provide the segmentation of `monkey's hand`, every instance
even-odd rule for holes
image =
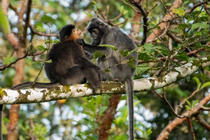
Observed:
[[[87,45],[86,44],[83,39],[77,39],[76,41],[79,45],[83,46]]]

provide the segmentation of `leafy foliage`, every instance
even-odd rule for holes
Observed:
[[[136,69],[134,79],[138,79],[144,77],[158,76],[163,75],[176,66],[180,66],[190,61],[202,56],[209,57],[210,48],[208,44],[210,42],[209,27],[210,17],[203,4],[190,11],[199,1],[194,0],[183,0],[181,7],[172,10],[172,14],[176,15],[161,35],[156,35],[155,40],[138,47],[138,50],[127,51],[123,50],[120,52],[122,56],[127,56],[134,51],[138,51],[138,66],[133,66],[136,61],[132,58],[124,62]],[[98,139],[98,134],[97,129],[100,125],[100,119],[108,105],[109,95],[104,95],[72,100],[67,100],[64,102],[51,102],[47,104],[39,104],[21,105],[21,110],[19,123],[20,129],[19,139],[72,139],[84,139],[93,140]],[[63,1],[55,1],[47,0],[45,1],[33,1],[30,17],[30,24],[39,32],[48,34],[53,33],[57,33],[59,29],[65,25],[74,23],[81,29],[85,29],[91,16],[95,17],[101,10],[102,16],[107,16],[110,21],[122,28],[125,33],[129,34],[134,22],[137,26],[143,23],[133,21],[134,13],[134,8],[120,1],[109,1],[105,0],[88,2],[83,0]],[[135,136],[139,139],[156,139],[169,122],[175,118],[174,114],[164,101],[150,91],[135,94]],[[194,96],[186,101],[183,108],[179,108],[178,115],[195,107],[206,94],[209,89],[210,83],[210,66],[198,71],[194,74],[165,87],[165,91],[167,99],[174,108],[181,102],[195,92]],[[26,58],[25,77],[25,81],[33,81],[39,72],[40,68],[44,62],[51,63],[51,60],[45,62],[45,55],[53,43],[58,43],[57,38],[53,37],[43,37],[37,35],[31,29],[27,30],[28,49],[31,55]],[[0,45],[1,53],[0,55],[1,65],[5,65],[9,64],[15,60],[13,55],[11,55],[13,50],[10,43],[5,39],[10,29],[18,36],[16,15],[11,18],[4,15],[1,3],[0,5]],[[155,29],[162,30],[160,24],[168,21],[162,21],[163,16],[170,13],[169,8],[174,5],[172,0],[158,1],[147,0],[142,7],[149,12],[148,17],[148,37]],[[122,96],[113,124],[110,130],[109,139],[121,140],[122,139],[127,139],[127,120],[128,112],[126,104],[126,96]],[[187,123],[183,123],[172,131],[168,139],[190,139],[190,133]],[[15,72],[14,68],[9,68],[0,72],[0,86],[10,88],[13,83],[13,79]],[[209,139],[209,132],[199,123],[193,120],[193,126],[197,139]],[[9,107],[5,107],[4,126],[8,125]],[[210,113],[200,112],[200,114],[209,124]],[[19,1],[11,0],[11,5],[20,9],[20,5]],[[95,52],[94,59],[106,55],[102,52]],[[116,47],[104,43],[101,47],[106,47],[118,51]],[[38,80],[46,82],[46,76],[42,73]],[[12,15],[16,13],[10,6],[8,16]],[[141,32],[135,40],[140,41],[143,36],[141,27]],[[162,89],[157,89],[156,92],[162,96]],[[90,36],[84,36],[84,40],[90,40]],[[7,135],[6,127],[4,127],[4,134]],[[170,32],[175,38],[170,37]],[[108,68],[104,71],[111,72]],[[209,3],[206,4],[208,10]],[[39,56],[34,54],[40,53]],[[130,3],[126,0],[125,2]]]

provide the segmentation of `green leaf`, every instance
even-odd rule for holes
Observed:
[[[128,56],[129,52],[128,50],[121,50],[120,53],[122,56]]]
[[[185,14],[184,9],[185,8],[181,7],[177,9],[172,10],[174,11],[172,12],[180,16],[184,16]]]
[[[52,59],[44,61],[46,63],[52,63]]]
[[[9,23],[8,19],[2,10],[2,6],[0,2],[0,20],[1,18],[0,27],[1,29],[4,33],[6,35],[9,33],[10,29]]]
[[[135,101],[133,105],[136,106],[139,104],[140,104],[140,102],[142,101],[139,100]]]
[[[41,26],[37,26],[36,29],[37,31],[41,32],[45,32],[47,30]]]
[[[101,44],[98,46],[103,47],[109,48],[116,51],[117,50],[119,49],[115,47],[115,46],[107,44]]]
[[[143,61],[147,61],[151,59],[151,56],[146,53],[142,52],[141,51],[138,55],[138,59]]]
[[[89,17],[92,18],[93,16],[91,12],[82,11]]]
[[[127,63],[131,68],[136,69],[136,61],[134,57],[130,57],[128,62]]]
[[[178,28],[183,30],[184,29],[189,27],[189,24],[180,24],[179,23]]]
[[[186,105],[185,106],[186,110],[190,110],[192,108],[190,106]]]
[[[187,52],[181,52],[177,54],[175,58],[180,59],[178,60],[188,61],[189,57],[186,53]]]
[[[101,107],[100,107],[99,111],[99,115],[102,115],[107,108],[107,106],[103,106]]]
[[[93,56],[94,59],[96,59],[105,55],[106,55],[104,52],[100,51],[96,51]]]
[[[174,91],[181,97],[186,97],[186,93],[182,90],[179,88],[175,88]]]
[[[92,3],[93,5],[97,5],[96,1],[93,0]]]
[[[198,105],[199,101],[200,100],[196,100],[192,102],[192,107],[191,105],[192,108],[196,106],[197,103]]]
[[[196,83],[197,84],[197,88],[196,91],[200,91],[199,90],[201,86],[201,83],[199,79],[200,78],[194,77],[193,78],[193,79]]]
[[[61,42],[57,40],[53,40],[49,39],[51,40],[45,40],[45,44],[49,43],[53,43],[51,44],[55,43],[59,43]]]
[[[9,123],[11,121],[7,118],[3,117],[3,121],[7,123]]]
[[[5,57],[3,57],[4,61],[4,63],[2,64],[7,65],[15,61],[15,58],[13,57],[9,54]]]
[[[147,64],[140,64],[142,65],[137,65],[136,68],[135,73],[138,74],[142,75],[143,74],[149,70],[150,70],[150,66]]]
[[[196,23],[192,25],[191,30],[193,30],[199,28],[204,29],[208,29],[209,27],[209,25],[205,22],[203,23]]]
[[[189,100],[186,100],[187,104],[190,106],[191,106],[191,102],[190,104]]]
[[[172,5],[172,3],[167,3],[165,4],[167,7],[171,7]]]
[[[35,48],[37,48],[41,51],[45,51],[49,49],[41,45],[39,45]]]
[[[107,72],[111,72],[110,69],[106,69],[103,71]]]
[[[204,83],[201,87],[200,90],[206,87],[210,86],[210,82],[208,82]]]
[[[142,47],[144,53],[147,53],[147,55],[151,55],[155,53],[153,52],[157,52],[161,49],[160,48],[159,46],[154,46],[153,44],[149,43],[145,43]]]
[[[150,128],[146,131],[147,139],[152,133],[152,128]]]
[[[40,21],[46,23],[55,23],[55,18],[54,20],[51,16],[45,15],[41,17]]]

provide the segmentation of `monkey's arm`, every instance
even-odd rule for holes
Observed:
[[[107,48],[98,46],[99,45],[86,44],[83,39],[77,39],[77,43],[82,46],[83,46],[83,49],[87,52],[93,55],[96,51],[101,51],[105,53],[106,54],[108,54],[108,52]]]
[[[94,64],[86,58],[82,57],[78,57],[74,60],[75,64],[76,64],[80,66],[80,67],[87,68],[94,68],[99,70],[100,68]]]

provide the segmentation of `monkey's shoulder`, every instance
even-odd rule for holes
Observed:
[[[64,41],[53,45],[51,49],[51,50],[55,52],[56,51],[63,51],[61,50],[66,51],[74,51],[80,49],[80,47],[75,41],[71,40],[66,40],[68,41]]]
[[[80,55],[83,56],[84,52],[81,46],[76,43],[76,42],[72,40],[67,40],[69,41],[64,41],[53,45],[50,50],[48,54],[48,58],[51,57],[51,58],[54,57],[71,57],[76,55]]]

